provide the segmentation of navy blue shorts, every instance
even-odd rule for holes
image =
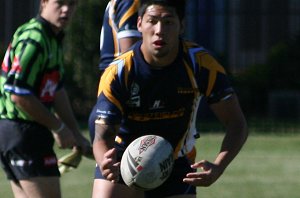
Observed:
[[[51,132],[46,128],[38,124],[29,122],[6,120],[0,120],[0,163],[6,174],[8,179],[18,182],[18,180],[27,179],[32,177],[47,176],[60,176],[57,164],[57,158],[53,148],[54,143],[54,139]]]
[[[147,191],[145,191],[145,198],[157,198],[170,196],[188,194],[196,194],[196,187],[185,183],[182,181],[185,177],[187,173],[188,173],[196,171],[190,167],[190,163],[188,159],[186,157],[182,157],[175,160],[175,161],[172,174],[170,176],[162,185],[155,189]],[[95,174],[95,178],[98,179],[104,179],[98,167],[96,167]],[[120,179],[118,183],[125,184],[120,174]]]

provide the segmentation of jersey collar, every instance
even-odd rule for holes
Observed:
[[[40,15],[39,14],[36,18],[38,22],[39,21],[45,28],[46,32],[50,35],[54,37],[59,41],[61,42],[63,39],[65,34],[64,31],[60,31],[58,34],[54,34],[56,33],[52,30],[50,22],[49,22]]]

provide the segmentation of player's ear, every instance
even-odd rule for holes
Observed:
[[[140,15],[137,20],[137,27],[139,32],[143,32],[141,30],[142,18]]]
[[[45,3],[49,0],[41,0],[40,3],[40,8],[39,13],[41,14],[45,6]]]

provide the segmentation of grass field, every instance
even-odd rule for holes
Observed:
[[[272,134],[263,135],[255,134],[251,134],[244,148],[235,160],[218,181],[210,187],[206,188],[198,188],[198,197],[221,198],[235,198],[239,197],[248,198],[283,198],[281,197],[295,198],[299,197],[300,175],[300,133],[295,133],[291,134],[282,134],[278,135]],[[93,171],[95,163],[85,158],[81,163],[79,168],[62,176],[62,189],[64,198],[86,198],[91,197]],[[223,135],[217,134],[203,134],[198,143],[198,159],[204,159],[213,160],[217,152]],[[6,180],[2,170],[0,172],[0,198],[13,198],[9,185]],[[59,156],[63,155],[60,151]]]

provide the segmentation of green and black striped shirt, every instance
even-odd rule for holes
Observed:
[[[17,108],[11,100],[11,94],[22,95],[35,95],[50,111],[53,104],[55,91],[61,87],[62,85],[64,71],[63,66],[63,57],[62,44],[63,32],[57,35],[51,29],[49,22],[39,16],[39,17],[31,19],[30,21],[19,27],[15,33],[11,42],[6,52],[2,65],[0,80],[0,107],[1,119],[12,119],[31,120],[31,118],[24,112]]]

